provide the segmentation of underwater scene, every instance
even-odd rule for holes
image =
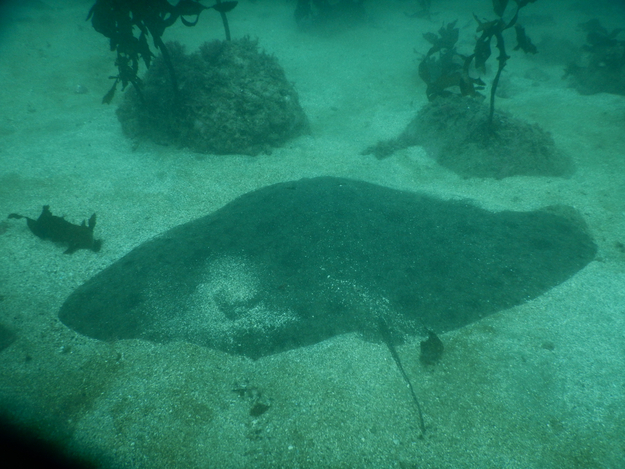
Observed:
[[[621,0],[16,0],[0,2],[0,446],[6,467],[177,468],[619,469],[625,466],[625,4]]]

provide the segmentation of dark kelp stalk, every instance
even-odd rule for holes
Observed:
[[[101,102],[108,104],[112,101],[117,85],[121,81],[123,91],[130,82],[140,93],[141,79],[137,76],[141,59],[148,69],[154,56],[148,43],[148,36],[152,37],[154,44],[163,56],[168,68],[173,89],[177,91],[177,79],[166,47],[162,39],[165,29],[173,25],[180,18],[184,26],[193,26],[197,24],[201,12],[206,9],[213,9],[221,14],[227,40],[231,37],[225,13],[237,6],[237,1],[218,2],[209,8],[194,0],[180,0],[177,5],[172,5],[166,0],[97,0],[88,13],[87,20],[91,20],[94,29],[110,39],[110,49],[117,52],[115,64],[118,69],[118,74],[109,78],[116,80]],[[196,17],[191,21],[185,17]]]

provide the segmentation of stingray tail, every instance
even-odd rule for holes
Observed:
[[[407,384],[412,397],[418,411],[419,425],[422,435],[425,435],[426,431],[421,406],[409,378],[404,369],[399,356],[395,347],[393,344],[391,333],[385,320],[380,316],[378,319],[378,328],[381,336],[388,348],[403,378]]]

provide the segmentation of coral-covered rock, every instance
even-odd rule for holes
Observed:
[[[203,44],[197,52],[187,55],[180,43],[167,44],[178,85],[178,92],[174,91],[166,64],[162,57],[157,58],[145,76],[140,94],[133,88],[128,91],[117,113],[125,133],[132,137],[146,137],[156,142],[184,146],[203,153],[229,154],[234,153],[257,155],[309,131],[308,120],[299,103],[298,96],[275,57],[259,51],[257,41],[245,38],[231,41],[214,41]]]
[[[373,154],[379,158],[384,158],[401,149],[417,145],[423,146],[438,163],[464,177],[489,177],[499,179],[512,176],[537,176],[568,177],[574,172],[574,164],[570,157],[561,152],[556,146],[551,135],[539,127],[515,118],[504,112],[495,112],[492,124],[488,122],[488,107],[479,100],[470,97],[452,96],[438,98],[423,107],[400,135],[393,139],[381,142],[366,149],[362,154]]]

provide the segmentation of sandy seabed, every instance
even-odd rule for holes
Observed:
[[[229,15],[233,35],[258,37],[262,48],[276,55],[297,89],[313,133],[296,139],[264,156],[202,155],[183,149],[127,140],[114,113],[121,95],[110,106],[99,104],[115,71],[107,40],[84,21],[92,1],[18,2],[5,5],[0,24],[0,215],[15,212],[37,218],[43,204],[76,223],[97,212],[96,236],[105,240],[101,253],[82,250],[71,255],[31,235],[23,221],[0,221],[0,323],[18,336],[0,355],[0,410],[12,420],[103,467],[325,468],[329,467],[466,468],[617,468],[625,466],[625,201],[625,97],[605,94],[582,96],[561,79],[568,51],[585,43],[577,24],[598,16],[609,29],[623,23],[623,7],[583,7],[583,2],[537,2],[524,9],[526,30],[542,52],[528,57],[514,51],[505,72],[498,107],[549,131],[559,147],[573,157],[577,170],[571,178],[512,177],[499,180],[460,177],[438,165],[419,147],[407,148],[384,160],[359,155],[365,147],[398,134],[426,101],[425,87],[417,75],[418,56],[430,47],[421,35],[457,18],[463,47],[470,49],[475,32],[472,11],[488,18],[490,2],[432,1],[432,20],[406,17],[412,1],[367,2],[368,19],[364,24],[330,31],[299,31],[293,19],[294,1],[244,0]],[[172,227],[210,213],[245,193],[273,183],[323,175],[353,178],[407,191],[421,191],[445,199],[465,199],[490,210],[531,210],[558,203],[576,208],[586,221],[598,247],[597,258],[575,276],[536,299],[443,336],[446,354],[435,368],[419,364],[419,338],[398,348],[423,407],[427,433],[422,439],[411,398],[385,346],[351,334],[255,361],[184,343],[162,345],[136,340],[105,343],[78,335],[57,320],[58,308],[75,288],[143,242]],[[182,41],[190,50],[223,34],[218,14],[206,11],[194,29],[177,24],[166,31],[165,39]],[[259,399],[270,408],[259,416],[250,411]]]

